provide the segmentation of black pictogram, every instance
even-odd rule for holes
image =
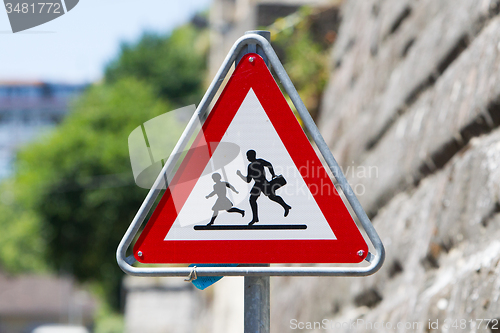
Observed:
[[[213,196],[217,194],[217,200],[212,209],[214,211],[211,220],[207,225],[208,226],[213,225],[217,216],[219,211],[224,210],[231,213],[240,213],[243,218],[245,214],[244,210],[234,207],[232,202],[226,197],[226,188],[229,188],[237,194],[239,193],[232,185],[227,182],[221,181],[222,176],[218,173],[215,173],[211,175],[215,183],[213,187],[213,191],[205,197],[208,199]]]
[[[250,192],[250,196],[249,200],[253,215],[252,220],[249,222],[249,226],[259,222],[257,200],[262,193],[271,200],[281,205],[284,210],[284,217],[288,216],[289,212],[292,207],[285,203],[283,199],[275,193],[277,189],[286,184],[286,181],[283,176],[276,176],[272,164],[264,159],[257,159],[255,150],[249,150],[246,155],[248,160],[251,162],[248,167],[247,176],[244,176],[238,169],[237,175],[241,177],[245,182],[250,183],[253,178],[254,184]],[[273,180],[268,181],[265,174],[265,168],[268,168]]]
[[[249,201],[252,211],[252,220],[246,225],[214,225],[215,220],[218,216],[218,212],[224,210],[231,213],[239,213],[244,217],[246,211],[233,207],[233,203],[226,197],[227,187],[237,194],[240,193],[230,184],[221,180],[221,176],[218,172],[211,175],[215,183],[212,192],[206,196],[207,199],[217,194],[217,200],[212,208],[214,212],[210,222],[206,225],[198,225],[194,226],[194,230],[303,230],[307,229],[307,225],[303,224],[262,224],[254,225],[259,221],[257,200],[262,193],[271,200],[282,206],[284,210],[284,217],[287,217],[292,207],[285,202],[282,197],[277,195],[276,191],[288,183],[282,175],[276,175],[271,163],[263,159],[257,159],[255,150],[250,150],[246,152],[249,163],[246,177],[238,170],[236,173],[244,182],[249,183],[254,179],[254,184],[249,194]],[[266,179],[265,168],[268,169],[272,177],[270,181]]]

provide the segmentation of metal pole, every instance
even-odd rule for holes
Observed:
[[[244,333],[270,333],[270,276],[244,276]],[[269,264],[265,264],[261,266],[269,266]]]
[[[270,333],[270,276],[244,276],[244,333]],[[256,53],[262,56],[268,67],[269,67],[269,62],[263,50],[255,44],[254,45],[250,44],[237,56],[237,64],[246,53]],[[265,31],[258,30],[254,31],[248,31],[244,34],[257,34],[265,38],[270,42],[270,31]],[[261,265],[252,265],[255,266],[269,267],[269,264],[263,264]]]

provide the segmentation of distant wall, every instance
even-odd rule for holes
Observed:
[[[370,177],[348,174],[349,181],[365,192],[358,197],[370,216],[386,247],[387,257],[384,267],[375,275],[365,278],[273,278],[272,309],[272,330],[276,332],[299,331],[290,329],[290,319],[307,322],[327,320],[330,324],[361,320],[367,322],[420,323],[421,327],[395,329],[383,328],[371,330],[365,326],[309,330],[303,332],[439,332],[445,319],[466,323],[468,332],[475,319],[498,319],[500,315],[500,203],[500,16],[500,1],[496,0],[347,0],[342,7],[342,23],[332,55],[332,75],[324,96],[319,127],[338,161],[345,168],[374,167],[379,171]],[[440,322],[439,330],[428,329],[429,320]],[[490,332],[483,321],[477,332]]]

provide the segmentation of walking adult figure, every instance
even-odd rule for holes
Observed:
[[[264,159],[257,159],[255,150],[248,150],[246,154],[249,162],[252,162],[248,165],[247,176],[243,175],[239,169],[236,174],[241,177],[243,181],[250,183],[253,178],[254,184],[250,192],[250,196],[249,200],[253,216],[252,220],[248,225],[252,225],[259,222],[257,200],[261,193],[262,193],[271,200],[281,205],[284,209],[284,217],[288,215],[291,208],[281,197],[276,195],[265,175],[265,168],[269,168],[268,169],[274,179],[276,176],[272,164]]]
[[[239,193],[232,185],[227,182],[221,181],[221,176],[219,173],[215,173],[211,175],[215,183],[213,187],[213,191],[206,196],[206,200],[215,195],[218,197],[212,209],[214,212],[210,222],[206,225],[209,226],[214,223],[219,211],[224,210],[231,213],[235,212],[240,213],[243,218],[245,214],[244,210],[234,207],[232,203],[226,196],[226,188],[229,188],[237,194]]]

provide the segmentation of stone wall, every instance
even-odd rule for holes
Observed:
[[[485,322],[471,330],[471,319],[500,319],[500,236],[500,43],[500,0],[347,0],[342,7],[342,22],[333,53],[331,79],[325,92],[319,126],[339,163],[345,167],[375,167],[379,171],[371,177],[358,177],[350,172],[347,176],[352,185],[365,190],[359,199],[369,214],[386,247],[387,257],[384,267],[375,275],[365,278],[272,278],[272,332],[319,332],[441,332],[445,319],[449,325],[457,320],[458,327],[450,327],[448,332],[494,332],[495,327],[486,328]],[[330,324],[352,321],[406,323],[407,327],[370,329],[365,326],[309,330],[291,329],[290,319],[305,322],[328,320]],[[429,328],[429,321],[439,320],[439,329]],[[467,329],[459,327],[465,319]]]

